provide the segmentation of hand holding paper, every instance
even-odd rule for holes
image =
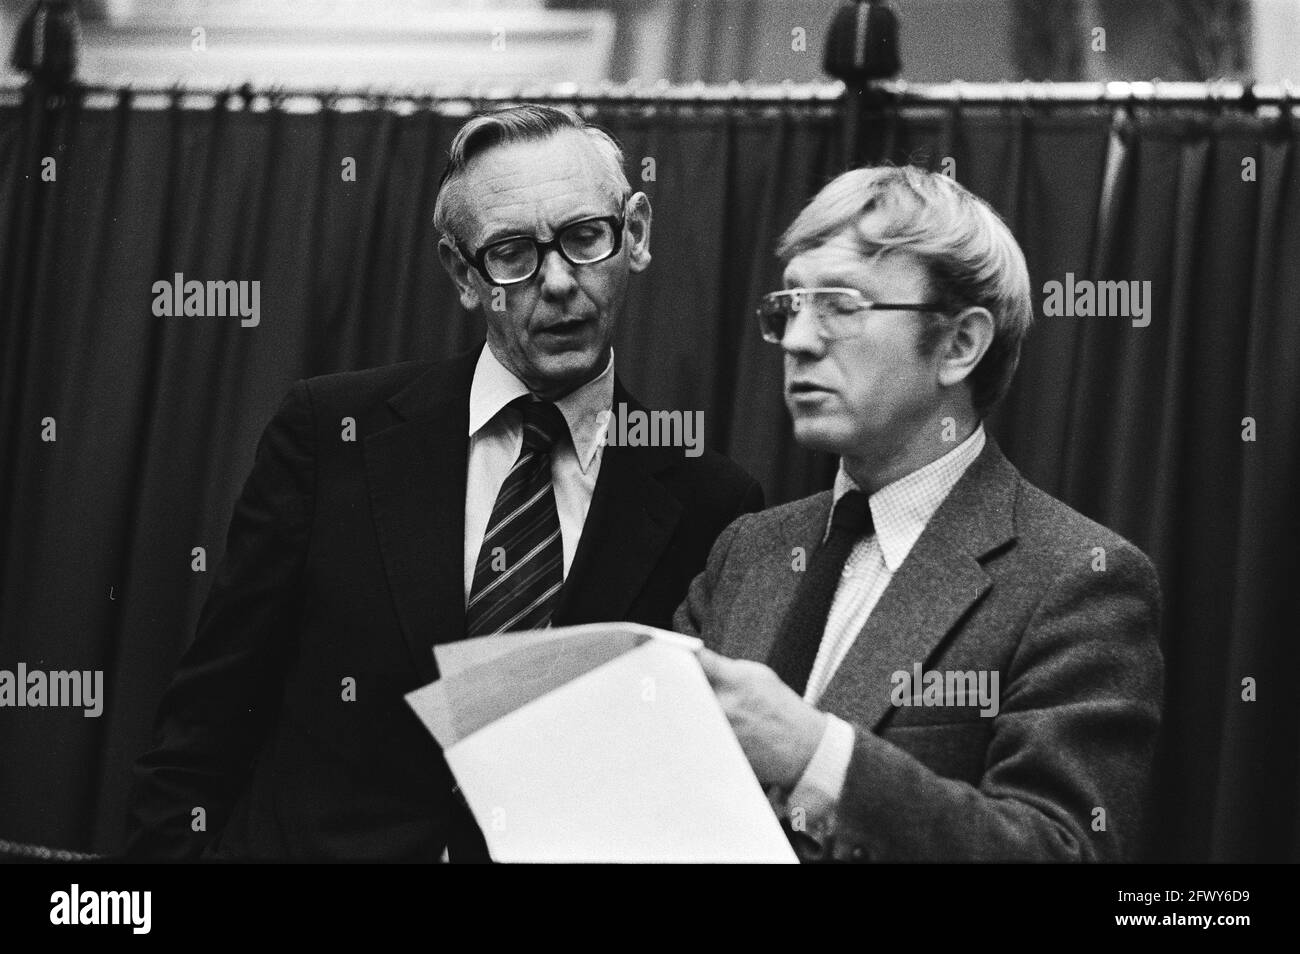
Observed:
[[[794,788],[816,751],[826,725],[826,715],[805,702],[766,665],[754,661],[730,659],[701,647],[699,654],[701,665],[758,780],[764,787],[774,785],[787,792]]]

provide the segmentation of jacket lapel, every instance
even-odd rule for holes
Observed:
[[[989,436],[985,448],[942,503],[882,595],[818,703],[819,708],[875,730],[892,711],[890,675],[919,663],[925,665],[942,640],[992,585],[981,561],[1014,538],[1014,507],[1018,475]]]
[[[608,445],[603,450],[596,486],[574,559],[552,616],[553,625],[624,619],[631,604],[644,585],[671,538],[682,512],[682,505],[654,476],[670,465],[679,449],[664,447],[628,447]],[[616,409],[622,402],[631,410],[646,410],[627,393],[616,375],[613,401]]]
[[[478,351],[433,366],[387,402],[403,421],[364,439],[364,451],[371,506],[388,583],[413,664],[424,681],[436,678],[432,645],[464,636],[463,549],[469,391]]]
[[[797,547],[807,561],[819,545],[826,527],[833,495],[831,491],[824,491],[792,503],[780,523],[779,532],[764,541],[765,550],[755,567],[748,570],[746,586],[755,588],[725,622],[719,651],[730,657],[765,662],[769,655],[796,593],[802,574],[792,571]]]

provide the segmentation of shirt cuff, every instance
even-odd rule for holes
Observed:
[[[837,717],[828,713],[822,738],[805,771],[785,802],[786,813],[792,830],[806,834],[820,843],[825,841],[831,830],[854,748],[854,730],[852,725]]]

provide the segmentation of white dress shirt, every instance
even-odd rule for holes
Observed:
[[[530,394],[528,388],[494,356],[489,346],[484,347],[477,363],[470,389],[468,437],[469,441],[464,534],[464,593],[468,603],[478,557],[496,499],[522,448],[522,414],[508,406],[513,399]],[[568,425],[571,441],[558,442],[552,453],[552,481],[560,524],[563,554],[563,576],[567,578],[594,492],[602,460],[604,427],[612,409],[614,382],[613,350],[603,373],[555,402]]]
[[[869,616],[936,510],[985,446],[986,438],[982,422],[966,440],[938,459],[878,490],[869,497],[875,532],[856,543],[847,560],[828,615],[827,624],[803,698],[815,706],[866,623]],[[828,712],[823,738],[803,775],[781,809],[801,809],[807,833],[816,839],[827,831],[841,793],[853,750],[854,732],[852,725]],[[841,460],[833,491],[835,503],[847,492],[860,489],[847,473]],[[823,540],[830,530],[829,515]]]

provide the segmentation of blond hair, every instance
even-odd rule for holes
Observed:
[[[987,309],[994,319],[994,339],[970,378],[973,407],[982,414],[1004,395],[1017,367],[1021,346],[1033,318],[1029,276],[1022,250],[1001,218],[988,204],[947,176],[911,166],[882,166],[853,169],[832,180],[812,199],[778,241],[777,253],[783,264],[849,228],[855,228],[864,256],[901,248],[916,255],[928,266],[935,296],[948,313],[926,315],[918,347],[923,355],[931,353],[942,335],[948,316],[973,305]],[[875,212],[869,227],[863,217]]]

